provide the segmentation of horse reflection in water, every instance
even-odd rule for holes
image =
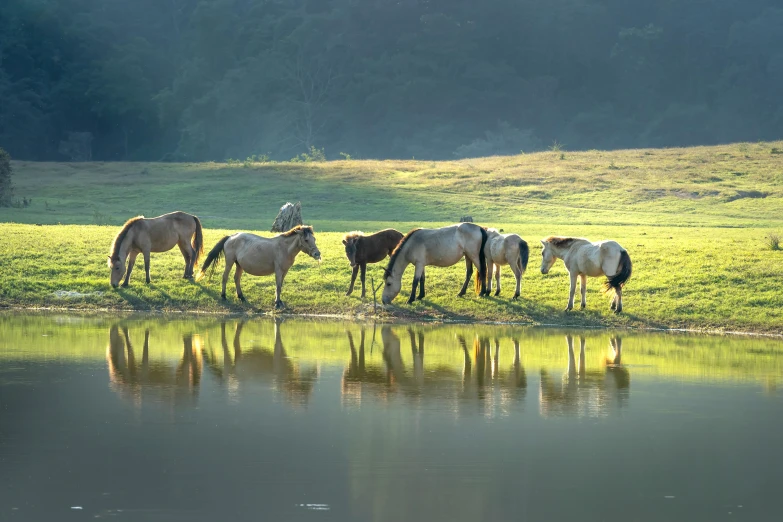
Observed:
[[[390,326],[384,326],[381,331],[383,367],[368,365],[365,361],[365,329],[361,331],[358,351],[352,333],[348,332],[351,359],[343,375],[343,403],[359,404],[365,391],[374,398],[386,401],[398,394],[415,401],[432,399],[455,403],[454,411],[460,411],[472,404],[480,404],[486,414],[494,414],[498,407],[504,408],[513,402],[522,402],[525,396],[527,383],[525,372],[521,364],[519,341],[514,338],[514,359],[509,370],[501,370],[499,363],[500,343],[496,338],[494,356],[491,349],[489,338],[475,340],[473,354],[469,351],[464,336],[456,337],[465,357],[462,369],[440,363],[425,368],[425,332],[407,328],[410,345],[410,357],[403,357],[402,341]]]
[[[574,351],[574,339],[572,335],[566,335],[568,350],[568,366],[559,387],[545,369],[541,369],[540,392],[539,397],[541,415],[545,417],[554,416],[576,416],[599,417],[606,416],[613,407],[622,408],[628,403],[630,380],[628,369],[622,366],[622,339],[614,336],[610,342],[610,354],[603,359],[601,367],[590,370],[586,370],[585,357],[586,339],[580,335],[580,348],[578,365]]]
[[[211,372],[228,385],[229,393],[236,393],[242,383],[272,380],[278,391],[285,397],[286,401],[294,405],[307,405],[318,376],[318,367],[302,368],[299,363],[289,358],[282,342],[280,321],[274,321],[274,345],[271,349],[256,345],[243,349],[240,338],[246,321],[238,322],[234,331],[232,346],[229,347],[227,336],[227,324],[224,320],[221,324],[222,365],[217,363],[217,357],[210,355],[208,365]]]
[[[150,394],[158,401],[162,399],[177,405],[196,405],[202,373],[202,362],[201,341],[199,337],[189,334],[183,335],[183,351],[179,362],[175,365],[165,361],[157,360],[151,363],[149,357],[149,329],[145,330],[141,361],[138,361],[127,327],[121,327],[122,336],[118,324],[110,328],[110,339],[106,356],[111,388],[120,395],[129,400],[138,408],[142,405],[144,397]]]

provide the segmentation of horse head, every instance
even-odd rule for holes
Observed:
[[[542,248],[542,257],[541,274],[547,274],[557,259],[554,250],[554,248],[551,242],[547,240],[541,240]]]
[[[317,261],[321,262],[321,253],[317,247],[312,227],[308,226],[302,226],[297,230],[297,234],[301,250],[305,252]]]

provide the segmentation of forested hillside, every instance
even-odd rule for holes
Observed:
[[[779,138],[783,133],[783,6],[776,0],[76,0],[3,0],[0,4],[0,145],[18,160],[218,160],[268,154],[273,159],[288,159],[315,146],[332,159],[340,156],[436,159],[527,152],[550,147],[555,141],[568,149],[672,146]]]

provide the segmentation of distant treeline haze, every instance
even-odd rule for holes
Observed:
[[[329,157],[384,157],[434,159],[528,152],[561,145],[568,149],[648,147],[778,139],[783,133],[783,4],[778,0],[95,0],[1,0],[0,5],[0,145],[16,159],[63,160],[219,160],[252,156],[287,159],[316,147]]]

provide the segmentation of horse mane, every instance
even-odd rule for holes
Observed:
[[[286,232],[279,235],[282,237],[289,237],[294,235],[302,231],[305,235],[309,234],[313,234],[313,230],[312,226],[298,225]]]
[[[389,277],[397,258],[403,247],[406,243],[417,231],[421,230],[421,228],[415,228],[408,232],[398,244],[392,253],[390,257],[389,263],[387,267],[384,271],[384,277]]]
[[[114,243],[113,241],[110,257],[113,261],[119,259],[119,251],[123,242],[133,225],[144,218],[144,216],[136,216],[126,221],[122,228],[115,238]]]
[[[364,237],[364,233],[360,231],[353,231],[346,233],[343,238],[343,240],[349,241],[350,240],[355,240]]]
[[[550,243],[554,246],[560,248],[567,248],[569,247],[580,238],[571,237],[553,236],[549,236],[543,241]]]

